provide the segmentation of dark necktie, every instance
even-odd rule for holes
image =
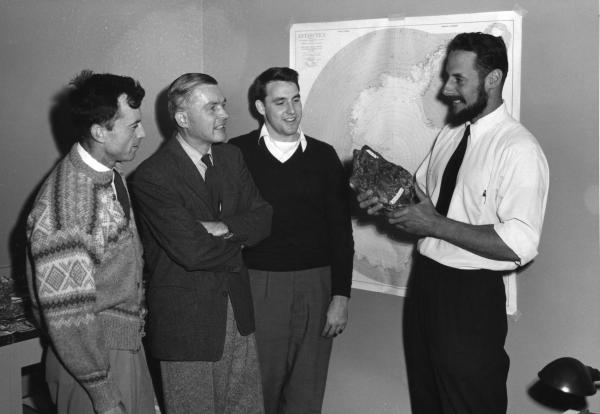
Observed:
[[[219,186],[218,178],[215,173],[214,168],[211,157],[208,153],[201,157],[201,161],[205,164],[206,168],[204,176],[204,179],[210,195],[211,200],[211,205],[213,209],[215,216],[219,216],[221,205]]]
[[[113,170],[114,176],[114,184],[117,198],[123,209],[125,216],[128,221],[130,218],[130,202],[128,194],[122,178],[120,174],[115,170]]]
[[[465,132],[457,148],[450,158],[445,168],[442,178],[439,196],[436,206],[436,210],[442,215],[446,216],[448,211],[449,205],[455,188],[457,176],[461,166],[467,146],[468,138],[470,134],[470,125],[467,125]]]

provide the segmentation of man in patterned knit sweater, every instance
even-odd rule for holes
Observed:
[[[145,309],[143,303],[142,276],[142,249],[122,177],[114,168],[116,163],[133,159],[141,140],[145,135],[141,122],[140,104],[146,92],[133,78],[84,71],[72,82],[71,107],[74,123],[79,129],[79,140],[53,170],[42,186],[28,220],[28,235],[33,269],[28,276],[34,311],[50,345],[46,357],[46,378],[51,396],[60,414],[108,413],[112,414],[153,413],[154,394],[141,342]]]

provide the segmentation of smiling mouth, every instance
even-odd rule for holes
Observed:
[[[456,105],[457,104],[465,103],[464,99],[462,97],[456,96],[455,97],[447,96],[446,99],[449,103]]]

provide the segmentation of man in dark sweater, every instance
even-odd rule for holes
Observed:
[[[320,413],[322,404],[333,337],[342,333],[347,324],[353,257],[354,252],[347,182],[343,167],[333,147],[325,143],[305,135],[299,127],[302,115],[297,72],[286,67],[267,69],[253,82],[252,91],[255,106],[264,121],[260,129],[228,141],[241,149],[248,167],[261,194],[274,208],[271,236],[244,250],[243,255],[249,270],[256,317],[256,336],[263,383],[266,414]]]

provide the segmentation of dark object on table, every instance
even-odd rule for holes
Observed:
[[[555,360],[544,367],[537,375],[543,383],[553,388],[561,391],[565,393],[583,397],[592,395],[596,393],[596,388],[595,381],[600,381],[600,371],[591,367],[585,365],[575,358],[568,357],[564,357]]]
[[[413,204],[416,200],[413,177],[406,169],[387,160],[382,156],[367,145],[358,150],[353,150],[353,165],[352,174],[350,178],[350,185],[357,191],[362,192],[370,190],[377,196],[386,210],[392,210],[403,205]]]
[[[29,302],[26,293],[26,287],[18,285],[12,278],[0,277],[0,325],[9,323],[23,319],[26,315],[27,306],[29,306]]]
[[[29,307],[30,305],[29,298],[24,293],[23,287],[19,286],[12,278],[0,277],[0,346],[6,345],[18,342],[38,336],[38,333],[30,317]]]

